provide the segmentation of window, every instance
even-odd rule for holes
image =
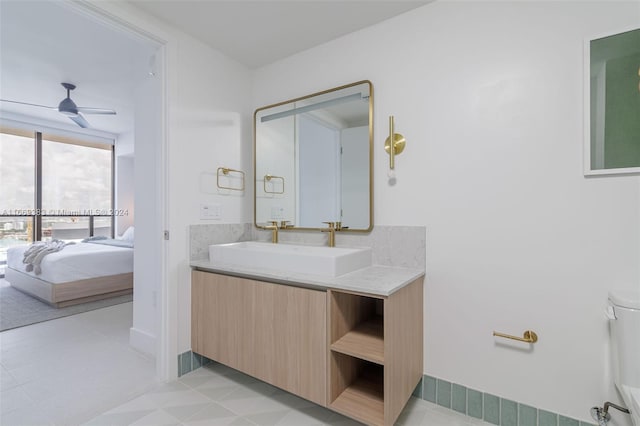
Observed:
[[[87,237],[98,235],[111,236],[112,223],[111,219],[112,199],[112,146],[107,147],[82,145],[75,141],[57,139],[44,135],[42,141],[42,184],[41,219],[42,239],[80,240]]]
[[[0,133],[0,215],[0,267],[0,277],[3,277],[6,263],[6,251],[10,246],[29,243],[33,241],[33,218],[30,214],[34,206],[35,194],[35,149],[34,138],[25,133],[16,132],[12,134],[6,133]]]
[[[6,264],[6,251],[10,246],[29,243],[35,240],[45,240],[58,239],[70,241],[77,241],[87,237],[99,235],[113,237],[113,149],[111,145],[91,143],[48,135],[3,129],[0,133],[0,277],[4,276],[4,268]]]

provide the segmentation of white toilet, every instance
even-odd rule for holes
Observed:
[[[610,320],[612,357],[614,379],[615,383],[631,413],[632,420],[635,426],[640,426],[640,291],[610,291],[609,296],[608,316]]]

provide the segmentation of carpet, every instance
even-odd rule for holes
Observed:
[[[112,298],[89,302],[62,308],[55,308],[39,300],[17,290],[7,285],[0,286],[0,331],[2,331],[72,315],[123,303],[129,302],[133,300],[133,294],[118,296]]]

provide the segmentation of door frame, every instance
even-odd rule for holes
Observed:
[[[169,269],[169,243],[167,239],[169,227],[169,125],[170,121],[169,96],[169,63],[172,58],[177,58],[175,42],[171,42],[171,36],[162,28],[148,21],[138,13],[134,12],[129,5],[121,5],[110,2],[92,2],[88,0],[65,0],[63,5],[119,32],[124,32],[158,45],[155,65],[159,72],[161,91],[161,114],[159,126],[160,143],[157,147],[156,165],[160,178],[154,200],[160,216],[156,231],[163,240],[159,255],[157,275],[159,279],[158,296],[156,307],[156,343],[155,347],[156,375],[160,381],[168,381],[177,378],[177,335],[178,321],[177,288],[171,289],[168,283]]]

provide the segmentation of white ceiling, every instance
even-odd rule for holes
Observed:
[[[148,78],[149,64],[156,47],[100,23],[61,1],[24,1],[0,0],[0,98],[56,107],[66,94],[60,83],[69,81],[78,87],[70,96],[78,106],[116,109],[117,116],[86,115],[92,128],[117,134],[132,131],[134,118],[132,94],[143,78]],[[320,1],[298,0],[281,1],[265,0],[258,1],[178,0],[153,1],[147,0],[128,0],[131,4],[200,40],[250,68],[262,66],[423,5],[429,1],[382,1],[374,0]],[[76,126],[67,118],[54,110],[0,102],[0,111]]]
[[[117,116],[85,115],[92,128],[118,134],[133,130],[133,91],[143,78],[148,78],[149,60],[156,48],[99,23],[58,2],[48,1],[12,1],[0,0],[0,98],[55,107],[67,96],[60,82],[74,83],[77,87],[70,96],[78,106],[115,109]],[[72,121],[55,110],[0,102],[2,112],[30,116],[79,129]]]
[[[127,0],[133,5],[200,40],[250,68],[257,68],[384,20],[433,1],[379,0],[314,1],[302,0],[275,1],[271,0],[252,1],[242,0],[167,0],[163,1]]]

